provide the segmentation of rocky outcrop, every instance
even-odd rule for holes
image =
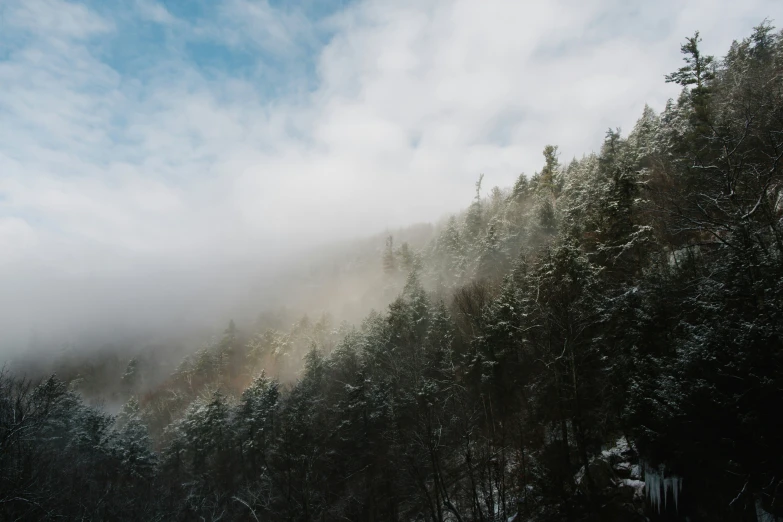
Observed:
[[[644,514],[645,508],[645,484],[641,479],[641,470],[636,454],[622,437],[613,446],[605,450],[591,460],[586,474],[584,467],[575,475],[575,481],[582,493],[591,496],[598,505],[600,519],[609,522],[643,522],[647,520]],[[591,483],[587,484],[588,476]]]

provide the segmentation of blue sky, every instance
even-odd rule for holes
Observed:
[[[548,143],[559,145],[564,160],[598,149],[607,127],[630,129],[646,103],[659,110],[678,91],[662,77],[680,66],[679,46],[684,37],[699,28],[706,52],[722,55],[733,39],[746,36],[764,17],[781,18],[779,1],[663,0],[654,3],[605,0],[526,2],[459,0],[338,1],[186,0],[2,0],[0,8],[0,285],[13,283],[18,293],[0,295],[0,309],[20,310],[13,323],[37,306],[31,296],[55,303],[54,295],[40,294],[42,277],[74,281],[75,288],[88,277],[139,279],[155,270],[214,266],[234,259],[257,260],[308,244],[351,237],[416,222],[434,220],[469,203],[478,174],[485,173],[485,188],[510,185],[520,172],[532,173],[542,165],[541,150]]]

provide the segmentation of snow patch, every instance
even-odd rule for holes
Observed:
[[[763,507],[762,500],[758,497],[755,502],[755,506],[757,518],[758,522],[780,522],[781,518],[776,517],[775,515],[766,511]]]
[[[645,493],[645,482],[640,480],[632,479],[622,479],[621,481],[623,485],[630,487],[634,489],[634,500],[640,500],[644,499]]]
[[[619,437],[611,448],[605,449],[601,452],[602,457],[607,460],[621,460],[624,453],[628,452],[630,450],[629,445],[625,437]]]

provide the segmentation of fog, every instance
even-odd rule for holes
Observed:
[[[284,311],[293,321],[306,314],[316,318],[326,312],[336,321],[359,322],[370,309],[385,306],[390,296],[382,296],[383,282],[380,257],[386,237],[391,234],[417,248],[422,248],[432,236],[433,227],[427,223],[359,238],[300,246],[282,244],[270,252],[258,250],[223,256],[206,256],[178,264],[169,259],[155,261],[102,258],[104,265],[78,271],[42,265],[19,264],[3,275],[0,308],[6,312],[0,318],[0,327],[4,333],[0,353],[10,361],[21,356],[26,363],[67,350],[94,350],[106,345],[132,346],[136,349],[154,343],[191,343],[190,350],[195,350],[224,329],[231,319],[247,331],[252,331],[261,315]]]
[[[1,281],[5,290],[0,298],[0,305],[4,311],[0,326],[3,330],[3,349],[6,354],[29,349],[53,349],[89,338],[97,342],[123,341],[132,338],[141,339],[209,331],[228,322],[240,302],[247,302],[248,295],[264,296],[265,284],[270,284],[261,273],[252,273],[249,262],[243,266],[214,263],[197,266],[140,266],[121,272],[100,269],[78,274],[20,268],[10,277]],[[259,265],[273,273],[279,266],[276,262],[268,261]],[[263,297],[256,299],[256,312],[262,308]]]
[[[663,84],[662,76],[679,66],[678,43],[697,28],[703,33],[705,51],[717,53],[759,21],[759,13],[775,14],[774,1],[661,3],[632,8],[621,2],[551,2],[533,7],[524,2],[338,2],[322,8],[308,2],[284,9],[262,1],[236,0],[194,10],[182,3],[141,0],[121,8],[60,0],[11,0],[0,7],[0,359],[42,354],[68,343],[147,339],[219,331],[230,318],[249,324],[262,310],[286,303],[304,308],[343,311],[377,282],[361,273],[312,289],[302,277],[308,268],[337,261],[317,259],[330,244],[368,238],[365,258],[382,246],[383,230],[436,220],[469,204],[477,175],[486,174],[485,188],[510,185],[520,172],[532,173],[541,167],[541,151],[547,143],[559,144],[563,161],[599,148],[606,127],[630,128],[647,102],[659,111],[678,90]]]

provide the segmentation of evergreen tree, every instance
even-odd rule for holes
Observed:
[[[394,254],[393,243],[393,238],[390,234],[386,240],[385,248],[383,256],[383,269],[386,274],[393,274],[396,270],[396,263]]]

